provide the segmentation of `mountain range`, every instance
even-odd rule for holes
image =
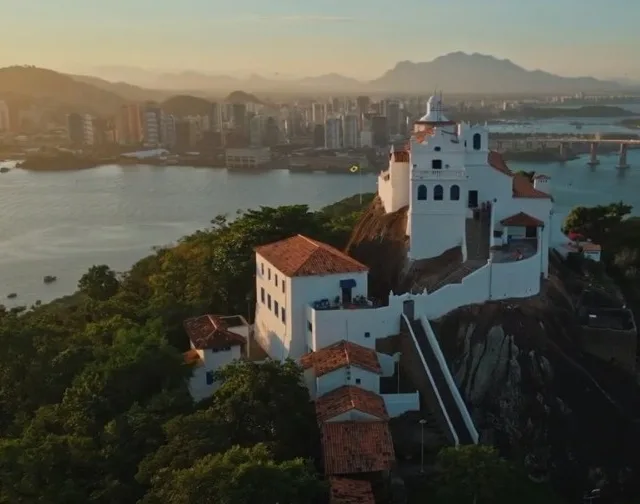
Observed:
[[[273,79],[254,74],[246,78],[239,78],[228,75],[213,75],[195,71],[173,72],[159,72],[130,67],[103,67],[95,70],[98,74],[110,80],[124,80],[130,83],[159,90],[221,90],[246,89],[252,91],[357,92],[424,93],[436,88],[453,94],[468,93],[491,94],[522,93],[561,93],[611,91],[625,87],[617,82],[600,80],[590,77],[563,77],[540,70],[527,70],[508,60],[502,60],[488,55],[455,52],[437,58],[429,62],[418,62],[402,61],[376,79],[369,81],[362,81],[334,73],[299,79]]]

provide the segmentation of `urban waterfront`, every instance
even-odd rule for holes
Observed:
[[[0,176],[0,210],[2,217],[0,228],[0,303],[10,306],[29,304],[38,300],[47,301],[73,292],[80,276],[93,264],[107,264],[118,271],[126,270],[137,260],[152,252],[152,247],[169,244],[186,234],[207,227],[212,218],[220,214],[234,215],[237,210],[267,206],[306,204],[315,209],[360,192],[376,191],[376,175],[355,174],[295,173],[283,170],[253,174],[216,169],[200,169],[185,167],[106,166],[89,170],[58,172],[31,172],[15,169]],[[550,175],[557,214],[562,215],[575,205],[595,205],[621,200],[640,208],[640,151],[629,152],[630,169],[623,171],[616,169],[617,155],[600,156],[601,164],[593,170],[586,166],[586,157],[563,164],[542,164],[510,163],[512,170],[530,170]],[[47,275],[57,275],[57,282],[45,285],[42,278]],[[15,300],[5,299],[12,292],[19,294]]]

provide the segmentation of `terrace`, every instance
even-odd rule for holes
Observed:
[[[505,245],[492,247],[491,254],[492,262],[497,263],[503,263],[519,261],[533,257],[538,252],[538,240],[535,238],[523,238],[521,239],[512,239]]]
[[[336,310],[343,310],[366,309],[375,308],[380,305],[362,295],[357,295],[350,299],[345,299],[338,296],[332,299],[326,298],[315,301],[311,303],[311,307],[315,310],[319,311]]]

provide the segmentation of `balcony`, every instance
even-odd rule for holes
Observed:
[[[462,180],[467,178],[466,170],[458,170],[448,169],[443,169],[416,170],[414,173],[414,180]]]
[[[370,309],[379,306],[378,304],[364,296],[359,295],[354,297],[350,302],[343,301],[338,295],[333,299],[326,298],[315,301],[311,303],[311,307],[315,310],[319,311],[340,310]]]

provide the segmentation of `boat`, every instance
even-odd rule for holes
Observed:
[[[10,171],[11,170],[7,167],[0,167],[0,173],[6,173]]]
[[[9,294],[8,294],[7,298],[9,299],[13,299],[17,298],[17,293],[11,293]]]
[[[46,275],[43,280],[45,284],[47,284],[55,282],[58,279],[56,278],[58,277],[54,276]]]

